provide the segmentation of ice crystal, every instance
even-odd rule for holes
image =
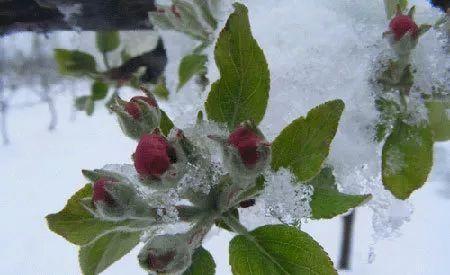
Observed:
[[[282,169],[277,172],[270,172],[266,173],[266,186],[264,192],[261,196],[261,198],[264,203],[267,215],[274,216],[284,223],[292,225],[299,225],[303,219],[310,217],[311,213],[310,203],[313,192],[313,188],[309,185],[299,184],[291,173],[284,169]]]

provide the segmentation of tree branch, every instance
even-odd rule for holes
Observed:
[[[148,12],[157,9],[153,0],[0,0],[0,35],[23,31],[44,32],[60,30],[72,30],[77,29],[85,31],[114,30],[144,30],[153,29],[148,19]]]

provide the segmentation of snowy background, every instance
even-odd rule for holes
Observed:
[[[364,207],[357,208],[351,271],[341,274],[449,274],[450,267],[450,142],[435,144],[433,170],[425,186],[413,194],[408,202],[397,201],[382,188],[379,177],[380,169],[380,146],[372,142],[372,127],[377,117],[373,104],[373,94],[368,81],[373,71],[375,59],[389,48],[380,34],[387,28],[382,0],[367,1],[345,0],[336,1],[316,0],[307,1],[279,0],[254,1],[247,0],[253,33],[266,55],[271,73],[271,96],[266,116],[261,126],[270,140],[293,119],[305,114],[311,108],[327,100],[342,98],[347,105],[328,161],[336,167],[335,173],[342,190],[349,193],[373,193],[374,199]],[[67,199],[86,183],[79,170],[98,168],[107,163],[129,163],[136,144],[122,134],[114,118],[99,104],[93,117],[87,117],[80,112],[73,121],[71,90],[80,95],[89,90],[89,82],[81,81],[74,87],[67,85],[54,97],[59,119],[58,128],[52,132],[46,131],[49,118],[48,107],[44,104],[24,109],[11,109],[8,123],[11,145],[0,147],[0,213],[2,220],[0,231],[0,274],[79,274],[77,248],[48,230],[44,217],[63,208]],[[439,33],[431,29],[421,40],[413,58],[418,68],[417,77],[419,85],[424,88],[437,81],[449,86],[450,58],[441,50],[442,42]],[[172,95],[170,101],[160,103],[180,127],[192,122],[205,97],[194,83],[190,83],[178,94]],[[339,217],[328,221],[311,221],[303,225],[303,229],[310,234],[325,248],[334,262],[338,260],[342,225]],[[169,89],[173,90],[177,83],[176,74],[180,58],[191,50],[195,44],[181,34],[163,33],[168,52],[169,62],[167,69]],[[233,236],[229,233],[215,228],[208,237],[205,246],[215,256],[218,274],[230,274],[228,263],[228,242]],[[138,248],[108,269],[104,274],[144,274],[136,262]],[[421,23],[434,23],[440,14],[425,1],[409,1],[417,6],[417,21]],[[75,35],[77,42],[63,38],[59,45],[68,48],[93,49],[92,34]],[[155,34],[144,37],[129,36],[129,44],[154,45]],[[6,42],[30,53],[30,44],[26,45],[26,36],[19,35]],[[256,227],[261,221],[255,219],[255,210],[244,210],[242,214],[247,225]],[[19,103],[30,99],[30,88],[19,90],[13,100]],[[214,81],[219,75],[212,61],[209,65],[209,78]]]

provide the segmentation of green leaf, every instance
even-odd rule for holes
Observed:
[[[172,128],[174,128],[174,125],[170,118],[167,115],[162,109],[161,111],[161,115],[160,128],[163,133],[163,134],[167,136]]]
[[[158,98],[167,99],[168,99],[169,93],[169,92],[165,84],[163,83],[159,83],[154,89],[153,94],[157,96]]]
[[[97,49],[101,52],[109,52],[114,50],[118,48],[120,44],[120,37],[119,32],[115,31],[100,31],[96,32],[96,45]]]
[[[107,95],[108,91],[108,85],[105,83],[99,81],[95,81],[92,85],[91,90],[91,95],[93,100],[95,101],[104,99]]]
[[[86,103],[90,97],[91,96],[80,96],[75,99],[75,106],[76,110],[80,111],[84,111],[86,107]]]
[[[87,115],[90,116],[93,114],[95,106],[94,101],[92,97],[89,97],[86,102],[85,109]]]
[[[389,131],[395,123],[397,119],[401,116],[401,109],[399,104],[392,100],[380,97],[375,100],[375,105],[378,112],[379,110],[379,122],[376,126],[376,132],[375,139],[377,142],[381,142],[389,132]]]
[[[270,83],[270,77],[267,63],[263,51],[252,36],[248,19],[247,9],[243,4],[234,3],[235,10],[230,16],[218,39],[215,50],[215,60],[220,72],[221,78],[216,82],[212,84],[211,91],[205,104],[207,115],[209,119],[220,123],[226,123],[229,129],[233,129],[240,123],[244,121],[251,120],[257,124],[263,119],[266,109],[269,95]]]
[[[198,111],[196,121],[197,124],[201,124],[203,121],[203,113],[200,109],[200,111]]]
[[[173,5],[180,15],[179,19],[177,16],[172,17],[172,22],[175,21],[177,25],[177,29],[191,36],[195,39],[203,41],[208,39],[208,33],[206,32],[194,7],[190,2],[182,0],[172,0]]]
[[[79,253],[79,261],[81,269],[84,275],[95,275],[100,273],[106,269],[116,261],[120,259],[131,251],[135,246],[139,244],[141,232],[114,232],[101,237],[91,244],[81,247]]]
[[[305,181],[311,179],[320,172],[323,163],[329,153],[329,147],[336,133],[340,117],[344,109],[344,103],[340,100],[333,100],[320,105],[309,111],[306,118],[302,117],[294,121],[283,130],[273,143],[272,148],[272,167],[276,172],[281,168],[288,168],[294,173],[299,181]]]
[[[203,19],[208,23],[213,30],[215,30],[217,27],[217,22],[212,13],[210,9],[209,2],[210,1],[200,0],[194,0],[194,2],[200,9],[201,10]]]
[[[95,104],[92,96],[82,96],[75,99],[75,106],[76,110],[81,111],[85,111],[88,116],[92,115],[94,111]]]
[[[179,68],[178,75],[179,73],[179,83],[176,90],[180,90],[193,76],[206,70],[205,65],[207,61],[207,55],[192,54],[184,57],[181,62]]]
[[[81,75],[85,75],[96,72],[96,64],[95,60],[93,56],[87,53],[76,50],[70,51],[72,50],[60,49],[55,49],[54,54],[56,61],[58,65],[59,72],[64,75],[73,75],[77,76]]]
[[[391,19],[396,12],[397,8],[397,4],[398,5],[400,6],[400,10],[402,11],[406,9],[408,5],[408,0],[384,0],[385,8],[387,19]]]
[[[421,24],[419,27],[419,31],[418,29],[419,36],[421,36],[425,34],[426,32],[432,28],[432,26],[428,24]]]
[[[354,208],[365,202],[372,197],[369,195],[352,195],[341,193],[338,190],[335,182],[335,178],[332,172],[332,167],[326,167],[313,179],[307,183],[314,187],[314,192],[310,204],[313,219],[328,219],[347,212],[349,209]]]
[[[230,263],[233,275],[259,274],[257,275],[299,274],[324,275],[337,274],[330,259],[327,254],[318,243],[307,234],[293,227],[282,225],[267,225],[250,232],[248,236],[240,235],[234,237],[230,243]]]
[[[192,263],[190,267],[185,271],[184,270],[183,275],[214,275],[215,273],[216,265],[212,256],[207,250],[202,247],[198,247],[194,252],[192,259]]]
[[[428,110],[429,125],[433,133],[434,141],[445,141],[450,140],[450,101],[433,100],[426,102],[426,106]]]
[[[124,222],[109,222],[98,219],[95,217],[82,206],[81,201],[83,199],[92,197],[92,188],[91,184],[88,184],[72,196],[68,201],[63,210],[55,214],[51,214],[46,217],[50,230],[63,237],[71,243],[79,245],[83,245],[87,244],[95,239],[100,235],[124,224]]]
[[[390,190],[395,197],[401,199],[407,199],[413,191],[421,187],[425,182],[432,167],[433,155],[433,138],[430,128],[409,125],[401,121],[399,121],[394,128],[391,134],[387,139],[382,150],[382,177],[383,183],[386,189]]]

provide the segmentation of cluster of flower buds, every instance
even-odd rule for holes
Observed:
[[[194,250],[200,245],[203,238],[213,224],[217,214],[238,206],[244,208],[253,206],[256,201],[252,198],[244,197],[239,200],[239,195],[248,188],[256,183],[256,179],[266,168],[270,161],[271,147],[257,127],[252,122],[244,122],[227,136],[208,136],[220,144],[223,152],[223,159],[224,167],[228,174],[222,177],[218,183],[212,187],[211,191],[207,194],[197,190],[183,190],[183,198],[190,200],[193,205],[198,208],[207,208],[213,215],[205,222],[197,222],[195,226],[185,233],[172,235],[159,235],[149,240],[144,246],[138,256],[140,264],[146,270],[158,273],[171,273],[183,271],[190,265]],[[211,164],[208,152],[204,152],[189,141],[181,130],[173,128],[166,137],[160,130],[159,126],[161,113],[154,98],[148,93],[149,97],[134,97],[128,102],[117,99],[114,110],[118,115],[121,126],[126,135],[138,140],[138,144],[132,157],[134,164],[134,168],[139,178],[139,183],[158,191],[165,191],[178,186],[189,168],[201,166],[202,171],[211,172],[211,178],[214,171],[208,169],[214,169]],[[127,179],[97,170],[98,171],[85,171],[85,175],[94,182],[92,202],[96,211],[102,210],[106,217],[119,216],[114,213],[137,213],[139,217],[143,216],[156,217],[148,200],[141,205],[138,199],[136,183],[127,183]],[[157,216],[154,221],[158,223]]]
[[[270,143],[266,141],[262,133],[250,122],[245,122],[240,125],[227,137],[213,136],[208,136],[212,139],[220,143],[223,151],[223,159],[225,167],[233,178],[245,185],[249,182],[253,183],[255,178],[262,172],[263,172],[270,161],[271,151]]]
[[[389,43],[396,53],[400,56],[408,56],[412,50],[416,47],[418,42],[418,38],[430,29],[431,25],[423,24],[418,26],[414,20],[415,7],[413,7],[409,10],[408,14],[403,14],[399,5],[397,8],[397,12],[391,20],[389,24],[389,30],[383,33],[383,37],[388,39]]]
[[[124,134],[134,139],[139,139],[144,134],[152,132],[155,128],[159,127],[161,116],[161,112],[153,95],[145,89],[142,90],[146,93],[146,96],[136,96],[131,98],[130,101],[125,101],[117,97],[114,104],[111,108],[117,115],[122,130]]]
[[[161,134],[157,127],[151,134],[144,134],[140,139],[135,152],[133,155],[134,165],[138,174],[140,175],[142,181],[151,184],[154,189],[166,189],[174,186],[184,174],[188,157],[190,153],[186,146],[190,143],[184,135],[182,131],[178,129],[173,128],[167,138]]]

